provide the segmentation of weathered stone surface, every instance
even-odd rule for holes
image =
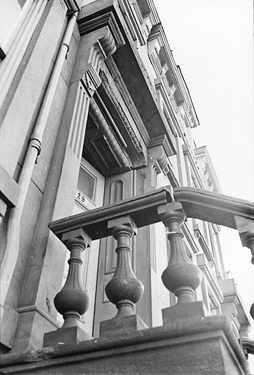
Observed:
[[[248,365],[242,350],[233,334],[225,317],[220,316],[202,318],[201,320],[189,319],[162,327],[147,329],[120,337],[103,338],[88,341],[77,344],[60,345],[37,351],[2,356],[1,367],[2,373],[17,374],[49,374],[53,375],[86,374],[138,374],[142,374],[207,375],[224,375],[249,374]]]
[[[175,322],[184,319],[196,318],[197,319],[203,319],[207,313],[205,309],[204,303],[200,301],[197,301],[188,303],[181,304],[177,304],[173,306],[166,308],[162,310],[163,320],[164,325],[169,324],[174,321]]]
[[[132,315],[130,316],[118,316],[114,318],[100,323],[100,337],[110,337],[118,335],[122,335],[126,334],[147,328],[149,328],[148,327],[138,315]]]
[[[60,345],[69,343],[76,344],[81,341],[88,340],[92,339],[91,338],[83,329],[78,326],[72,326],[74,327],[61,328],[55,331],[49,332],[47,332],[44,336],[43,347],[47,347],[59,344]]]

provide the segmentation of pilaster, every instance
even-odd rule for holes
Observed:
[[[63,112],[55,149],[52,159],[53,163],[50,170],[50,178],[47,183],[47,188],[56,196],[53,211],[53,219],[71,215],[73,211],[78,176],[84,141],[90,101],[101,82],[99,74],[101,66],[107,57],[113,53],[116,49],[114,34],[109,25],[111,21],[111,14],[103,24],[99,25],[97,30],[88,27],[85,33],[82,31],[77,55]],[[65,249],[63,245],[47,232],[48,240],[42,239],[40,233],[36,233],[37,237],[34,242],[44,243],[43,252],[36,266],[36,272],[27,274],[20,299],[19,308],[41,304],[45,305],[45,298],[49,301],[48,314],[55,320],[56,312],[52,305],[55,289],[61,282],[63,275],[63,262],[65,258]],[[18,323],[15,350],[22,348],[36,348],[41,345],[44,332],[49,330],[49,326],[43,333],[43,318],[41,314],[38,320],[28,316],[24,310]],[[40,333],[37,340],[24,341],[24,328],[27,335],[36,335],[36,330]],[[55,287],[48,287],[49,270],[53,268],[51,264],[55,264],[55,272],[50,273],[50,284]],[[46,227],[49,222],[45,222]]]

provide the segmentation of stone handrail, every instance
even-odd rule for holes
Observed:
[[[253,231],[254,229],[254,203],[224,195],[199,189],[186,187],[174,188],[174,192],[172,196],[170,188],[164,187],[151,192],[96,209],[86,212],[61,219],[50,223],[49,227],[60,239],[63,233],[82,227],[89,235],[94,240],[110,235],[110,231],[107,228],[107,221],[120,216],[130,215],[138,228],[152,224],[161,221],[157,211],[158,206],[176,201],[180,202],[182,205],[187,217],[194,218],[235,229],[238,229],[235,219],[236,216],[248,220],[253,221]]]
[[[235,219],[236,216],[240,217],[244,219],[254,220],[254,203],[240,199],[235,198],[217,193],[199,189],[186,187],[174,188],[174,200],[181,202],[187,216],[188,217],[202,220],[234,229],[238,229]]]

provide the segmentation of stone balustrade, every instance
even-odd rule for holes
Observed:
[[[132,269],[130,260],[131,246],[131,239],[136,233],[138,228],[162,221],[167,228],[171,251],[168,265],[162,275],[162,280],[166,288],[175,294],[178,300],[176,305],[163,310],[163,321],[164,325],[174,320],[205,317],[205,312],[202,302],[195,301],[194,292],[201,282],[201,271],[190,259],[186,253],[181,226],[187,217],[191,217],[238,229],[244,246],[249,247],[253,253],[254,233],[254,204],[218,194],[191,188],[176,188],[173,196],[170,189],[163,188],[127,200],[52,222],[49,227],[61,240],[71,252],[69,272],[65,285],[55,298],[55,306],[65,319],[63,327],[56,331],[45,334],[44,346],[48,346],[58,342],[71,342],[67,331],[71,332],[72,340],[76,342],[90,338],[80,333],[79,318],[88,308],[88,297],[79,280],[79,270],[81,263],[80,254],[89,246],[91,241],[112,235],[117,241],[117,266],[113,277],[106,287],[106,295],[111,302],[116,305],[118,312],[115,318],[101,323],[100,332],[101,336],[113,335],[125,332],[135,331],[146,328],[145,323],[134,312],[134,306],[142,297],[144,286],[136,277]]]

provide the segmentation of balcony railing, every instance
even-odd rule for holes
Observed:
[[[101,322],[100,331],[101,336],[115,330],[119,333],[127,327],[130,331],[145,328],[145,324],[139,317],[134,314],[134,306],[142,297],[144,286],[136,277],[132,269],[130,260],[131,246],[131,239],[136,233],[138,228],[162,221],[167,228],[171,251],[169,262],[162,275],[162,282],[168,290],[174,293],[177,298],[176,305],[163,310],[163,322],[181,318],[186,315],[196,317],[205,315],[202,302],[194,302],[194,292],[201,282],[201,271],[189,258],[186,254],[181,227],[187,217],[199,219],[232,228],[238,230],[243,246],[249,247],[254,256],[254,204],[246,201],[193,188],[175,188],[173,194],[171,189],[165,187],[139,196],[110,205],[52,222],[49,227],[69,249],[70,253],[68,277],[63,288],[56,296],[54,301],[56,308],[63,316],[65,323],[58,333],[54,332],[45,335],[45,345],[52,344],[56,336],[62,333],[66,336],[66,329],[74,329],[77,341],[80,334],[80,316],[84,314],[88,307],[88,296],[80,282],[81,254],[94,240],[113,235],[116,240],[117,266],[113,277],[106,287],[106,295],[111,302],[116,305],[118,311],[116,317],[109,321]],[[184,308],[184,304],[188,304],[188,309]]]
[[[38,350],[21,353],[10,353],[1,358],[1,369],[2,373],[67,374],[71,373],[110,374],[120,373],[124,374],[137,373],[146,375],[172,373],[179,375],[238,374],[250,374],[248,364],[226,317],[221,315],[207,317],[203,302],[194,300],[194,292],[201,282],[201,270],[191,262],[184,245],[181,227],[187,217],[199,219],[237,229],[243,245],[249,247],[254,255],[254,204],[249,202],[193,188],[180,188],[172,189],[163,188],[127,200],[52,222],[49,226],[70,251],[69,270],[66,283],[56,296],[54,301],[57,310],[63,315],[64,323],[62,327],[44,335],[44,347]],[[137,229],[160,221],[167,227],[168,238],[170,242],[170,258],[162,275],[162,280],[165,287],[177,296],[177,304],[162,310],[163,326],[148,329],[140,317],[134,313],[134,306],[142,297],[144,286],[133,272],[130,260],[132,237],[137,233]],[[81,253],[91,246],[91,241],[112,235],[116,240],[117,263],[114,275],[106,287],[107,298],[118,308],[115,318],[100,323],[100,338],[93,339],[85,333],[79,318],[87,311],[89,298],[80,281]],[[245,338],[243,346],[246,351],[253,354],[253,342]]]

